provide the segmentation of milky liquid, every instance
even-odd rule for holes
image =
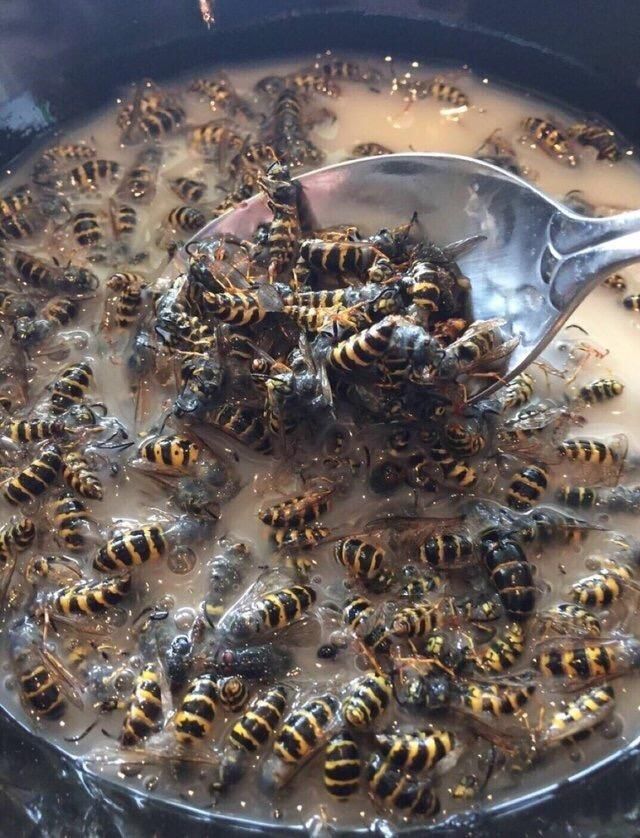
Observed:
[[[567,168],[519,140],[522,117],[552,113],[566,124],[572,116],[525,94],[506,90],[492,80],[461,73],[449,77],[468,93],[472,107],[462,115],[442,114],[440,104],[428,98],[409,106],[385,84],[378,93],[362,85],[343,83],[342,97],[316,101],[331,108],[338,118],[312,129],[309,137],[325,152],[327,164],[345,159],[357,142],[378,142],[396,151],[443,151],[471,155],[497,127],[515,146],[520,164],[536,173],[536,185],[556,198],[578,188],[596,205],[640,206],[640,167],[631,156],[612,166],[585,150],[576,169]],[[347,804],[334,804],[321,786],[322,756],[307,765],[275,801],[256,790],[260,756],[244,781],[218,801],[209,791],[210,769],[194,769],[177,779],[166,765],[149,765],[124,779],[112,761],[127,758],[99,731],[104,728],[117,737],[122,712],[102,716],[94,732],[75,745],[62,740],[83,730],[95,716],[88,696],[84,714],[71,708],[61,723],[38,722],[23,711],[8,662],[2,700],[11,715],[74,755],[87,758],[87,769],[139,790],[152,789],[164,799],[256,820],[300,824],[319,816],[342,827],[368,826],[374,813],[364,790]],[[590,423],[572,435],[601,437],[621,430],[629,436],[629,482],[640,443],[634,421],[640,406],[640,382],[634,372],[640,317],[623,309],[619,293],[601,287],[582,304],[572,320],[588,331],[590,340],[609,349],[607,356],[589,359],[569,391],[574,395],[582,384],[597,378],[615,376],[626,384],[623,396],[597,407],[583,408]],[[197,613],[206,588],[207,562],[221,550],[218,541],[194,546],[195,565],[188,573],[176,573],[166,559],[134,569],[134,593],[126,602],[127,624],[109,640],[124,651],[122,660],[133,672],[140,663],[132,620],[146,605],[168,604],[176,633],[186,631]],[[216,536],[243,540],[254,549],[254,563],[244,576],[247,585],[260,573],[258,566],[278,564],[269,547],[267,529],[255,516],[256,509],[298,487],[277,461],[248,453],[215,431],[209,436],[218,447],[236,449],[242,460],[242,489],[224,508]],[[612,739],[599,732],[578,747],[559,748],[521,779],[499,770],[479,805],[485,806],[538,790],[586,768],[639,736],[636,675],[615,680],[618,714],[623,720],[622,732]],[[103,311],[91,300],[75,327],[88,329],[88,348],[73,350],[63,364],[89,357],[96,375],[91,397],[101,401],[133,432],[133,402],[125,372],[123,335],[102,334],[98,327]],[[186,149],[182,137],[168,139],[157,194],[151,209],[138,208],[143,222],[134,250],[149,250],[150,258],[139,268],[150,280],[167,273],[165,253],[154,245],[170,208],[181,203],[166,185],[176,175],[200,176],[210,184],[207,199],[217,200],[218,171]],[[89,505],[105,530],[147,522],[167,513],[167,500],[152,483],[126,467],[131,451],[108,456],[122,467],[118,474],[105,477],[105,501]],[[297,666],[287,679],[305,698],[345,682],[364,665],[348,651],[329,663],[317,659],[314,652],[327,633],[315,619],[307,629],[291,631]],[[571,582],[586,575],[585,558],[599,547],[598,534],[577,551],[549,548],[539,557],[532,556],[541,590],[537,606],[543,609],[562,599]],[[113,109],[67,132],[59,141],[91,140],[102,158],[118,160],[125,169],[140,147],[121,148]],[[403,504],[402,494],[383,501],[358,484],[349,498],[340,500],[322,521],[342,532],[367,509],[373,517]],[[310,578],[319,593],[319,602],[336,597],[343,574],[333,562],[330,545],[313,551]],[[469,747],[454,770],[436,781],[444,815],[465,807],[451,799],[448,790],[487,746],[481,743]],[[230,75],[240,94],[250,96],[255,81],[265,75],[282,74],[300,65],[266,65],[230,70]],[[39,358],[31,392],[39,395],[63,365],[58,359]],[[541,705],[547,706],[547,719],[562,697],[546,684],[526,709],[533,726]],[[151,392],[155,410],[139,432],[142,436],[170,403],[175,393],[170,384]],[[209,106],[190,93],[183,98],[190,125],[211,119]],[[56,234],[55,251],[60,261],[77,256],[77,248],[63,229]],[[176,750],[170,726],[149,744],[153,752]],[[214,746],[221,746],[234,716],[221,714],[215,723]],[[8,173],[5,191],[29,178],[30,163],[22,170]],[[615,521],[615,528],[640,536],[637,521],[626,515]],[[395,65],[396,72],[429,78],[434,68]],[[127,265],[110,260],[93,268],[102,279]],[[640,290],[640,271],[631,269],[624,272],[630,291]],[[613,630],[625,615],[625,606],[617,606],[604,624]],[[87,197],[73,206],[106,208],[105,197]],[[36,549],[46,555],[60,550],[46,534]],[[556,467],[548,497],[567,477]],[[540,396],[547,396],[545,375],[534,370]],[[36,253],[53,252],[50,242],[45,249],[36,242],[23,245]],[[504,496],[505,480],[496,484],[494,497]],[[562,363],[562,351],[553,354],[553,363]],[[635,630],[633,617],[625,623],[625,630]],[[104,762],[95,762],[97,752],[108,755]],[[567,340],[576,340],[576,331],[567,330]],[[24,585],[17,573],[15,583],[17,591]],[[19,613],[19,605],[9,614],[9,622]],[[165,718],[169,717],[170,699],[166,697]],[[175,89],[185,89],[188,82],[181,80]],[[633,595],[623,601],[633,609]],[[11,602],[21,601],[16,591]]]

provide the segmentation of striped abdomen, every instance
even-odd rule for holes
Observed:
[[[190,744],[209,736],[216,714],[218,696],[215,677],[209,674],[205,674],[191,682],[176,714],[175,719],[176,738],[183,744]]]
[[[148,561],[160,558],[166,552],[167,542],[162,528],[156,525],[149,525],[141,528],[127,531],[113,538],[99,550],[93,564],[95,569],[105,572],[110,572],[124,570],[135,565],[140,565]]]
[[[129,702],[120,736],[120,742],[123,747],[131,747],[136,745],[158,730],[162,714],[162,698],[159,673],[157,664],[149,663],[144,666],[135,681],[132,695]]]
[[[3,490],[6,500],[10,503],[15,505],[29,502],[44,493],[56,479],[62,465],[62,453],[58,446],[52,445],[42,451],[41,455],[35,459],[17,475],[9,480],[5,485]]]
[[[287,694],[286,688],[282,685],[277,685],[256,698],[244,714],[235,724],[230,733],[230,743],[236,747],[251,752],[257,751],[274,733],[283,715],[286,706]]]
[[[275,754],[284,762],[290,764],[296,764],[312,755],[326,739],[333,724],[339,708],[339,702],[333,695],[327,694],[316,698],[310,699],[286,718],[282,728],[274,743],[273,749]]]

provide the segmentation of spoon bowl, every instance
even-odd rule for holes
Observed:
[[[470,305],[474,320],[504,319],[504,336],[518,338],[518,344],[506,361],[501,381],[493,383],[473,398],[484,397],[520,372],[542,351],[584,297],[611,271],[640,259],[640,211],[602,218],[587,218],[568,209],[523,180],[491,164],[463,156],[433,153],[406,153],[359,159],[325,167],[298,177],[310,223],[314,229],[342,224],[356,225],[363,232],[372,233],[381,228],[405,224],[416,211],[424,236],[439,245],[482,234],[486,239],[458,260],[461,269],[471,280]],[[194,239],[200,240],[226,233],[250,239],[259,223],[271,220],[264,196],[256,196],[205,226]]]

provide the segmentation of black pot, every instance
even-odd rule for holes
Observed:
[[[197,0],[2,0],[0,7],[0,165],[9,167],[12,159],[60,125],[103,105],[123,83],[147,76],[158,80],[203,66],[295,54],[308,57],[321,50],[372,52],[438,63],[468,64],[475,70],[605,118],[634,144],[640,146],[640,6],[623,0],[538,0],[533,4],[519,0],[235,0],[214,0],[215,25],[208,31],[201,21]],[[50,747],[37,742],[8,719],[0,719],[0,835],[131,836],[170,835],[187,826],[190,834],[286,834],[285,827],[219,818],[213,813],[182,811],[156,800],[145,801],[111,785],[88,781]],[[640,762],[636,742],[582,776],[493,812],[480,811],[433,829],[439,834],[536,835],[552,828],[555,835],[638,834],[636,802],[640,797]],[[406,831],[425,833],[423,825]]]

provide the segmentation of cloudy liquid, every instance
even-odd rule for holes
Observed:
[[[344,81],[341,97],[313,101],[334,111],[338,119],[318,125],[308,136],[325,152],[327,164],[344,160],[357,143],[378,142],[395,151],[437,151],[471,155],[496,128],[514,144],[520,164],[535,173],[535,184],[556,199],[577,188],[595,205],[640,207],[640,167],[631,155],[615,165],[597,161],[587,148],[575,170],[566,167],[520,140],[522,118],[552,114],[566,124],[574,116],[535,98],[461,71],[447,76],[468,94],[472,107],[461,114],[443,114],[441,104],[429,98],[408,104],[386,82],[379,91]],[[275,800],[263,794],[255,787],[261,760],[258,756],[244,781],[218,800],[209,790],[210,774],[207,765],[176,775],[165,763],[151,764],[125,778],[115,762],[128,759],[100,730],[104,727],[116,738],[123,715],[118,712],[102,717],[96,729],[76,745],[62,739],[82,731],[95,716],[89,697],[84,713],[70,708],[62,723],[38,722],[25,712],[6,661],[6,682],[0,698],[10,714],[69,753],[87,760],[85,769],[180,804],[263,822],[302,824],[314,819],[343,828],[368,827],[374,814],[364,788],[346,804],[333,803],[322,787],[322,755],[318,755]],[[633,482],[634,463],[640,450],[636,419],[640,405],[640,379],[635,373],[635,358],[640,347],[640,316],[623,308],[619,293],[605,287],[596,290],[571,318],[588,332],[589,340],[610,350],[606,356],[590,358],[569,390],[574,396],[581,385],[601,377],[616,377],[625,384],[624,395],[602,405],[581,409],[589,424],[571,435],[600,437],[624,431],[629,437],[629,477],[622,482]],[[448,792],[458,778],[475,766],[478,753],[486,752],[486,744],[476,742],[466,749],[455,768],[435,782],[444,816],[471,805],[489,807],[544,788],[582,770],[636,738],[640,732],[638,675],[616,679],[617,714],[622,721],[621,733],[609,725],[578,746],[556,749],[531,771],[519,777],[498,769],[484,796],[473,804],[455,802]],[[176,634],[185,632],[197,614],[206,589],[207,563],[221,550],[217,542],[194,547],[194,567],[165,559],[134,569],[134,594],[126,601],[127,622],[109,638],[132,673],[140,662],[133,618],[151,603],[170,606]],[[87,349],[73,350],[62,366],[56,359],[39,358],[31,392],[39,393],[66,364],[88,357],[96,375],[92,393],[135,434],[144,435],[170,403],[175,393],[171,386],[151,388],[152,411],[143,428],[133,428],[133,404],[123,362],[125,338],[100,332],[101,301],[89,300],[76,327],[87,332]],[[245,586],[258,577],[259,567],[277,564],[269,546],[267,528],[256,519],[257,509],[298,487],[277,461],[251,454],[216,432],[212,438],[219,446],[237,450],[242,460],[242,489],[224,508],[216,534],[248,543],[255,559],[245,576]],[[141,220],[135,250],[149,250],[149,260],[138,268],[150,280],[168,273],[166,254],[156,243],[169,210],[181,202],[169,189],[168,180],[182,174],[208,181],[208,198],[215,199],[221,173],[187,150],[182,136],[168,138],[156,197],[150,209],[139,208]],[[88,505],[105,530],[150,522],[166,511],[166,498],[152,483],[126,467],[131,452],[110,456],[122,469],[105,482],[105,501]],[[348,650],[333,661],[319,661],[314,652],[328,631],[319,621],[311,620],[308,637],[303,634],[294,643],[296,666],[287,679],[304,698],[343,683],[364,667]],[[588,574],[584,560],[598,549],[598,534],[579,549],[551,548],[532,558],[541,590],[536,607],[544,609],[565,598],[570,583]],[[66,132],[58,141],[90,141],[100,157],[117,160],[126,169],[141,146],[121,147],[115,107]],[[358,484],[349,498],[342,499],[322,521],[339,531],[370,509],[372,518],[403,503],[398,495],[385,502]],[[343,570],[333,562],[331,546],[320,547],[309,554],[313,564],[309,579],[319,593],[318,601],[337,600]],[[239,94],[251,97],[254,83],[265,75],[282,75],[307,61],[296,64],[226,68]],[[63,228],[54,238],[25,244],[36,254],[77,259],[77,248]],[[545,683],[525,709],[533,726],[542,705],[550,714],[564,696]],[[189,125],[211,120],[209,105],[192,93],[183,95]],[[615,629],[636,602],[631,593],[603,620],[606,628]],[[222,744],[235,717],[221,712],[215,723],[213,743],[204,752]],[[150,752],[176,749],[170,727],[149,743]],[[438,68],[395,64],[394,72],[428,79]],[[29,179],[30,161],[21,170],[9,172],[0,192]],[[613,528],[640,536],[637,519],[620,515]],[[102,280],[125,265],[110,260],[92,267]],[[78,199],[77,207],[106,209],[105,195]],[[20,589],[24,584],[17,573],[9,621],[20,612]],[[640,271],[632,268],[623,272],[631,293],[640,290]],[[570,476],[556,467],[547,497]],[[44,554],[60,552],[48,535],[36,548]],[[545,374],[532,367],[542,399],[547,395]],[[625,631],[637,632],[636,618],[626,618]],[[554,363],[562,360],[562,346],[549,353]],[[174,89],[185,91],[190,80],[178,80]],[[406,725],[411,717],[399,710],[396,719]],[[575,333],[568,329],[560,340],[575,341]],[[403,821],[388,813],[378,813],[395,824]],[[170,716],[170,700],[166,695],[165,720]],[[439,504],[437,514],[447,515],[446,505]],[[495,487],[502,494],[508,481]],[[390,76],[390,64],[379,63]]]

